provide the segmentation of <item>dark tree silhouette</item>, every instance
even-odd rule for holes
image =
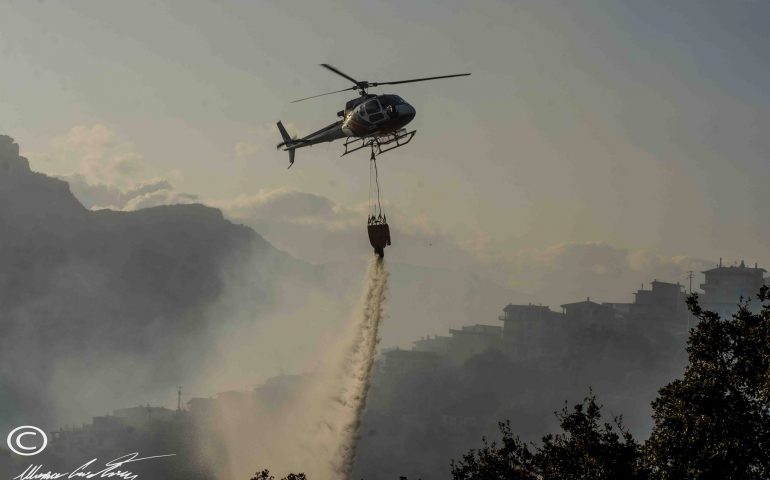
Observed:
[[[512,433],[508,422],[498,424],[502,438],[500,444],[483,439],[483,447],[478,450],[471,450],[458,462],[452,461],[452,475],[455,480],[534,479],[639,479],[646,478],[646,473],[641,465],[640,448],[629,433],[623,426],[620,418],[614,418],[614,424],[601,423],[601,408],[592,392],[582,403],[575,405],[571,412],[566,406],[556,414],[564,433],[544,436],[541,445],[531,445],[532,449]]]
[[[482,438],[483,447],[477,450],[472,448],[460,461],[451,460],[452,478],[456,480],[493,480],[500,479],[523,480],[533,478],[531,473],[534,467],[533,462],[533,454],[523,442],[511,432],[510,423],[506,421],[498,424],[502,438],[499,445],[496,441],[489,442],[486,438]]]
[[[541,445],[528,446],[513,435],[508,422],[500,424],[501,443],[483,441],[482,449],[469,451],[460,462],[452,462],[452,476],[456,480],[519,479],[607,479],[613,478],[670,480],[685,478],[699,480],[722,479],[770,479],[770,303],[770,288],[764,286],[757,296],[762,309],[757,313],[750,310],[751,302],[741,299],[738,312],[728,319],[702,309],[695,294],[687,299],[688,309],[699,321],[691,331],[688,341],[688,363],[682,379],[675,380],[662,388],[653,404],[654,427],[650,437],[641,449],[617,418],[614,426],[601,421],[600,407],[592,394],[570,412],[565,407],[558,415],[563,434],[545,436]]]
[[[770,307],[765,302],[770,299],[768,288],[763,286],[757,297],[763,306],[758,314],[749,309],[751,303],[741,301],[739,311],[730,319],[721,319],[717,314],[701,309],[696,295],[687,299],[690,310],[700,321],[691,331],[687,349],[689,362],[682,379],[674,381],[662,388],[653,404],[654,429],[645,446],[645,454],[654,478],[665,479],[685,478],[692,479],[770,479]]]
[[[275,476],[271,475],[268,469],[264,469],[255,473],[255,476],[249,480],[275,480]],[[290,472],[287,476],[282,478],[281,480],[307,480],[307,479],[304,473],[295,474]]]

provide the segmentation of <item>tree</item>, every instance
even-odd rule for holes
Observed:
[[[533,464],[533,455],[525,444],[511,433],[510,423],[507,421],[498,423],[499,429],[502,437],[500,446],[495,441],[489,442],[486,438],[482,438],[483,447],[478,450],[472,449],[458,462],[451,461],[452,476],[453,480],[501,480],[505,479],[516,480],[527,480],[532,478]]]
[[[544,436],[540,446],[532,445],[534,451],[511,432],[509,422],[498,424],[502,436],[501,444],[483,439],[483,447],[478,450],[471,450],[458,462],[452,461],[452,475],[454,480],[539,479],[646,479],[646,472],[641,464],[640,447],[623,425],[620,418],[614,418],[614,424],[601,423],[601,407],[596,401],[596,396],[591,393],[582,403],[575,405],[571,412],[566,406],[559,412],[555,412],[564,433]]]
[[[757,296],[762,306],[760,313],[752,313],[749,301],[741,301],[738,312],[730,319],[722,319],[715,313],[703,310],[698,303],[697,294],[688,298],[688,308],[700,321],[691,331],[687,349],[689,360],[682,379],[676,380],[662,388],[653,404],[654,429],[645,446],[645,457],[655,479],[770,479],[770,307],[765,302],[770,299],[769,287],[763,287]]]
[[[255,476],[249,480],[275,480],[275,477],[271,475],[268,469],[264,469],[255,473]],[[307,479],[304,473],[295,474],[290,472],[287,476],[282,478],[281,480],[307,480]]]

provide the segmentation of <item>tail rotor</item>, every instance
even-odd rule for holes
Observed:
[[[288,151],[289,155],[289,169],[293,165],[295,157],[295,149],[291,144],[295,141],[289,134],[283,125],[281,121],[277,121],[277,126],[284,142],[278,144],[277,147],[278,148],[284,147],[284,151]]]

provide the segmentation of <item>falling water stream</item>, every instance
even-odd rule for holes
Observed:
[[[376,257],[369,262],[361,303],[357,308],[361,309],[354,318],[356,322],[354,340],[352,344],[348,362],[345,366],[343,389],[339,398],[343,411],[340,442],[336,456],[333,460],[333,468],[343,479],[349,479],[354,463],[362,415],[365,407],[375,358],[379,327],[385,314],[384,307],[386,298],[389,274],[383,259]]]

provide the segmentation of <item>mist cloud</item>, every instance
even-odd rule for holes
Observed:
[[[533,294],[541,301],[547,301],[553,305],[581,299],[590,296],[602,301],[629,301],[633,291],[655,279],[670,282],[686,282],[686,271],[692,270],[698,273],[710,266],[713,262],[681,255],[667,256],[640,249],[623,248],[602,242],[564,242],[541,249],[526,249],[515,252],[500,260],[507,270],[508,284],[512,288]]]
[[[28,154],[33,164],[68,182],[73,193],[87,209],[133,210],[162,205],[193,203],[197,201],[199,196],[177,191],[168,178],[178,176],[178,172],[159,172],[147,164],[143,155],[136,150],[131,142],[122,138],[114,129],[99,123],[89,125],[78,125],[61,135],[55,136],[51,141],[50,149],[45,152],[33,152]]]
[[[67,176],[58,177],[68,182],[73,193],[85,207],[93,210],[105,208],[128,211],[162,205],[193,203],[198,201],[198,196],[177,191],[169,181],[164,179],[155,179],[140,183],[132,188],[123,190],[114,185],[102,183],[91,183],[81,174],[77,173]]]
[[[683,255],[665,255],[646,249],[634,249],[603,242],[562,242],[541,248],[528,248],[503,252],[489,249],[483,237],[474,242],[462,242],[441,231],[424,215],[409,216],[391,204],[388,209],[391,226],[399,243],[409,247],[404,249],[394,248],[389,252],[396,260],[417,265],[462,269],[491,278],[515,291],[529,295],[537,302],[554,305],[591,296],[604,301],[629,301],[633,291],[655,279],[672,282],[685,282],[687,271],[692,270],[698,273],[715,262]],[[263,190],[257,194],[214,203],[232,219],[250,225],[277,245],[300,257],[320,261],[342,261],[353,252],[364,250],[367,245],[362,219],[366,214],[366,205],[344,207],[321,195],[283,189]]]

